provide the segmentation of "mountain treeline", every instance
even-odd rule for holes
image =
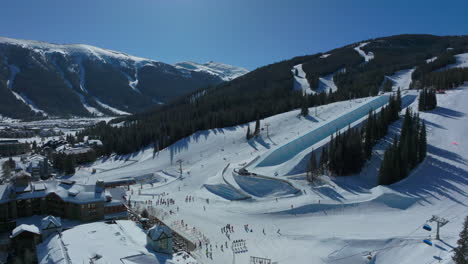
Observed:
[[[388,185],[399,181],[407,177],[410,171],[426,158],[427,149],[426,126],[424,122],[421,122],[419,116],[408,109],[407,108],[399,140],[396,136],[391,147],[385,151],[384,157],[379,172],[379,185]]]
[[[457,87],[468,81],[468,68],[454,68],[442,71],[432,72],[422,75],[418,80],[413,81],[409,88],[413,89],[432,88],[438,90],[452,89]]]

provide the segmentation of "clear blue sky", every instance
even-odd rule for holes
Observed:
[[[468,34],[468,2],[464,0],[396,0],[390,1],[376,0],[175,0],[16,0],[2,2],[0,20],[0,36],[47,41],[57,43],[83,43],[125,52],[134,55],[171,63],[187,60],[202,62],[212,60],[245,67],[251,70],[263,65],[300,55],[322,52],[354,42],[370,38],[406,33],[426,33],[440,35],[455,35]]]

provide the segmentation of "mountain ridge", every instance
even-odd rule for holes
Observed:
[[[7,107],[0,107],[0,114],[15,118],[39,118],[46,115],[57,116],[89,116],[118,115],[143,111],[169,101],[195,90],[223,82],[233,77],[221,70],[215,71],[209,71],[185,69],[163,62],[130,55],[125,53],[101,48],[85,44],[57,44],[32,40],[24,40],[0,37],[0,98],[0,103]],[[222,64],[232,71],[241,71],[246,69]]]

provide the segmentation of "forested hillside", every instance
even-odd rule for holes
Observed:
[[[215,72],[209,71],[209,64],[205,70],[180,68],[168,64],[91,46],[78,44],[70,45],[61,45],[35,41],[21,40],[0,37],[0,115],[15,118],[25,119],[30,118],[42,118],[46,116],[60,116],[64,117],[79,116],[84,117],[121,114],[141,112],[203,87],[219,84],[232,75],[221,70]],[[241,68],[222,64],[214,65],[233,72],[239,75],[247,71]]]
[[[125,126],[117,128],[104,124],[100,124],[84,132],[104,140],[106,155],[115,152],[121,154],[130,153],[153,143],[157,151],[198,130],[233,126],[301,107],[319,105],[354,98],[378,94],[386,75],[390,75],[400,70],[416,68],[412,78],[422,86],[429,85],[433,74],[430,68],[442,68],[454,62],[449,58],[455,53],[468,52],[468,36],[443,37],[427,35],[400,35],[390,37],[368,40],[364,42],[352,44],[329,52],[299,57],[262,67],[229,82],[217,86],[199,90],[165,105],[144,113],[117,120],[114,122],[129,121]],[[334,80],[338,88],[336,92],[305,96],[301,93],[293,90],[294,66],[303,63],[303,69],[312,88],[317,88],[316,81],[320,76],[335,72]],[[361,48],[364,52],[373,54],[372,59],[366,61],[355,48]]]

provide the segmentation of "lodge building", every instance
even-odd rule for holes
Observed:
[[[125,205],[125,190],[122,188],[117,188],[105,189],[103,181],[98,180],[94,185],[79,184],[69,180],[51,180],[35,182],[31,181],[31,176],[23,171],[14,176],[12,183],[5,185],[0,185],[0,222],[1,226],[5,226],[5,223],[11,222],[20,217],[27,217],[35,215],[52,215],[58,217],[77,220],[85,222],[97,221],[107,219],[118,219],[127,218],[127,211]]]

